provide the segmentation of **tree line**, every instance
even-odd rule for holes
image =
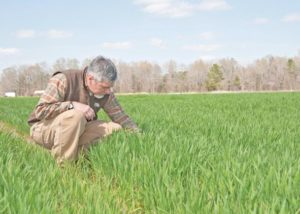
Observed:
[[[173,60],[168,61],[162,65],[153,62],[145,61],[132,62],[130,63],[114,60],[119,72],[119,76],[114,88],[115,92],[130,93],[142,92],[155,93],[184,92],[201,92],[221,90],[230,91],[259,91],[270,90],[274,91],[281,90],[300,90],[300,56],[295,56],[290,58],[284,57],[266,56],[246,66],[241,65],[234,59],[221,59],[215,62],[207,62],[200,59],[195,61],[188,65],[180,64]],[[12,66],[2,70],[0,78],[0,92],[2,96],[4,93],[13,91],[19,96],[32,96],[36,90],[44,90],[49,79],[54,72],[59,70],[74,69],[82,69],[90,63],[91,59],[86,59],[81,62],[76,59],[59,58],[50,66],[46,63],[38,63],[30,65]]]

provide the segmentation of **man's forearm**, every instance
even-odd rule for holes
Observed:
[[[113,122],[120,124],[124,129],[138,129],[137,125],[136,125],[130,117],[126,114],[125,113],[119,104],[116,101],[116,105],[112,106],[108,109],[104,108],[105,113],[106,112]]]
[[[139,128],[138,127],[133,120],[132,120],[128,117],[121,125],[124,129],[129,130],[135,131],[139,131]]]
[[[37,119],[41,120],[45,119],[46,120],[51,119],[55,117],[68,109],[69,102],[67,101],[65,102],[47,103],[41,103],[36,106],[35,110],[35,114],[37,118]]]
[[[126,114],[117,100],[114,94],[111,94],[106,104],[105,104],[103,108],[105,112],[106,112],[113,122],[115,122],[119,124],[125,129],[138,130],[138,128],[137,126],[131,118]]]

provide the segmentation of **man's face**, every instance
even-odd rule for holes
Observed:
[[[98,82],[100,81],[95,80],[93,76],[89,75],[87,77],[87,84],[90,91],[95,95],[103,95],[110,94],[112,91],[113,83],[104,81]]]

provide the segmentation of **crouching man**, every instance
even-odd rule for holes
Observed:
[[[31,138],[38,144],[48,149],[60,165],[66,160],[76,160],[78,156],[79,152],[87,150],[88,146],[99,141],[97,140],[111,134],[113,132],[123,128],[135,131],[139,130],[137,126],[128,115],[124,112],[113,93],[112,88],[117,77],[117,71],[115,66],[112,61],[99,55],[91,62],[89,66],[82,70],[68,70],[55,72],[49,81],[46,89],[35,108],[28,119],[28,124],[31,126],[30,133]],[[105,122],[97,119],[97,112],[102,108],[108,115],[113,122]]]

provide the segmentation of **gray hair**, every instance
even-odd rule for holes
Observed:
[[[98,56],[94,59],[93,59],[87,69],[87,73],[92,75],[97,81],[106,81],[111,82],[113,83],[117,78],[117,70],[114,64],[111,60],[106,58],[102,56]]]

